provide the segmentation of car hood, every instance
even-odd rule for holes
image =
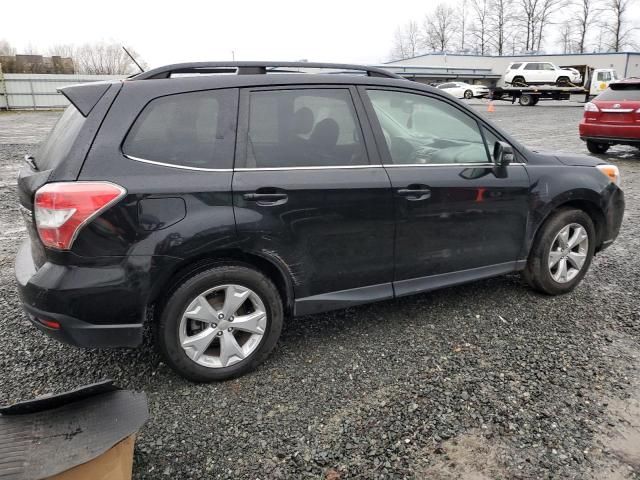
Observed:
[[[574,154],[564,153],[554,153],[553,155],[562,163],[569,166],[590,166],[594,167],[598,165],[606,163],[602,160],[591,156],[585,155]]]
[[[596,157],[585,155],[548,151],[534,150],[535,153],[542,156],[555,159],[567,166],[588,166],[593,167],[608,163]]]

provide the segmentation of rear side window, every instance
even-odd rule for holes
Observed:
[[[122,148],[124,154],[135,159],[148,160],[175,166],[211,169],[232,169],[235,138],[235,107],[237,95],[236,90],[218,90],[216,91],[193,92],[160,97],[150,102],[135,121],[124,142]]]
[[[624,88],[619,88],[623,85],[618,86],[618,88],[614,89],[609,88],[597,96],[595,100],[610,101],[640,101],[640,83],[635,85],[625,85]]]
[[[347,89],[301,89],[296,90],[256,91],[250,93],[246,167],[252,168],[337,166],[363,165],[368,163],[361,130],[350,93]]]
[[[512,70],[515,70],[519,68],[523,64],[521,63],[515,63],[510,66],[511,71]]]
[[[50,170],[57,166],[68,156],[73,144],[86,120],[78,110],[71,104],[65,111],[58,121],[48,137],[38,151],[35,157],[35,161],[39,170]]]
[[[526,64],[524,68],[526,70],[538,70],[540,69],[538,64],[532,63],[528,63],[530,64]]]

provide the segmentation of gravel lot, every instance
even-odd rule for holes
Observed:
[[[422,295],[289,321],[274,354],[260,369],[240,379],[211,385],[195,385],[178,378],[162,363],[150,344],[136,350],[88,351],[61,345],[30,327],[21,311],[13,282],[13,258],[24,232],[17,210],[15,176],[23,154],[31,151],[57,117],[58,113],[0,113],[0,404],[112,377],[122,386],[148,392],[151,418],[138,437],[134,470],[136,479],[167,478],[432,478],[481,480],[491,478],[640,478],[640,311],[637,300],[640,290],[640,150],[623,147],[613,148],[606,157],[620,167],[627,201],[625,223],[617,243],[597,257],[584,282],[570,295],[552,299],[530,291],[516,274]],[[541,103],[533,109],[499,103],[490,117],[531,147],[588,153],[576,133],[582,110],[566,103]],[[476,108],[486,110],[486,103],[475,101]]]

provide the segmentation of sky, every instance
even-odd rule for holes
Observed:
[[[378,1],[330,0],[312,1],[266,0],[260,1],[236,0],[220,1],[174,0],[170,1],[110,0],[98,2],[91,0],[7,0],[0,9],[3,19],[0,23],[0,39],[6,39],[21,52],[31,45],[44,53],[49,46],[64,43],[81,43],[97,41],[117,41],[136,50],[151,67],[186,61],[227,60],[258,60],[293,61],[299,60],[377,64],[388,60],[395,28],[411,19],[421,21],[436,1],[414,0]],[[634,0],[639,4],[635,12],[640,18],[640,0]],[[444,0],[453,6],[457,0]],[[547,51],[553,51],[553,45],[547,44]]]
[[[0,39],[5,38],[20,51],[30,44],[45,51],[48,46],[60,43],[81,43],[99,40],[117,40],[135,49],[151,67],[183,61],[230,60],[234,51],[236,60],[260,60],[293,61],[297,60],[370,63],[378,63],[388,60],[395,28],[410,18],[422,18],[427,11],[428,1],[402,1],[402,9],[387,2],[355,1],[348,0],[294,1],[269,0],[257,1],[204,1],[188,0],[128,1],[57,0],[53,1],[7,0],[1,9],[3,20],[0,24]]]

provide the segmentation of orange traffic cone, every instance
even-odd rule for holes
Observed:
[[[489,101],[488,105],[487,112],[495,112],[495,108],[494,103],[493,101]]]

